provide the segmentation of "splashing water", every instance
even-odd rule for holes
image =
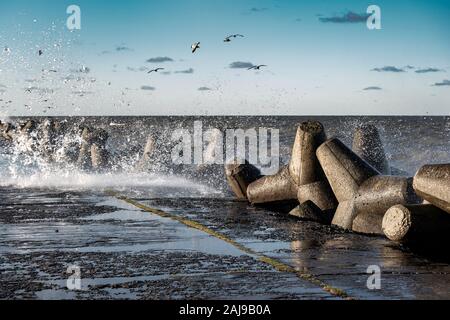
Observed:
[[[212,187],[208,179],[199,180],[191,177],[175,174],[169,170],[162,170],[162,165],[156,160],[151,169],[143,171],[135,169],[142,154],[141,148],[134,147],[124,150],[119,150],[123,143],[108,143],[112,160],[109,168],[100,172],[91,172],[79,169],[78,165],[70,157],[71,149],[78,149],[82,141],[79,134],[73,129],[77,125],[73,125],[61,136],[57,137],[51,153],[47,152],[48,140],[44,138],[34,131],[28,135],[17,135],[11,143],[5,147],[0,146],[0,187],[6,187],[40,189],[54,189],[66,191],[83,191],[90,190],[99,192],[107,190],[126,191],[149,197],[175,197],[224,197],[224,191],[219,188]],[[126,145],[135,143],[130,137],[126,137]]]
[[[167,162],[170,158],[171,145],[170,141],[173,130],[180,128],[192,131],[194,118],[183,117],[62,117],[55,120],[68,123],[63,135],[58,138],[50,157],[44,152],[47,142],[40,137],[30,139],[20,138],[11,145],[7,146],[0,141],[0,187],[11,186],[26,188],[43,188],[96,190],[113,189],[129,190],[136,189],[146,195],[166,197],[220,197],[231,194],[226,183],[222,166],[211,167],[200,174],[188,166],[182,169],[167,166]],[[411,176],[424,164],[450,162],[450,117],[442,117],[201,117],[205,128],[217,128],[223,132],[229,128],[252,128],[263,127],[280,129],[280,155],[282,165],[288,162],[298,123],[312,119],[317,119],[323,123],[328,137],[336,136],[351,147],[354,128],[361,123],[373,123],[379,129],[390,165]],[[85,125],[106,130],[109,134],[107,145],[111,161],[109,169],[101,172],[90,173],[79,169],[70,158],[72,151],[80,147],[80,136],[76,129],[81,125]],[[158,139],[156,157],[147,162],[150,166],[141,170],[137,169],[149,134]],[[22,122],[25,118],[12,118],[4,120]],[[43,118],[36,118],[39,123]]]
[[[29,175],[20,175],[8,177],[4,179],[0,182],[0,187],[38,188],[66,190],[69,191],[83,191],[87,190],[100,191],[108,190],[127,191],[132,190],[140,194],[144,194],[149,197],[159,198],[164,197],[220,197],[223,195],[221,191],[216,190],[203,184],[182,177],[144,173],[108,173],[102,174],[88,173],[77,171],[64,171],[43,172],[39,172]]]
[[[67,191],[84,191],[88,190],[97,191],[113,190],[122,191],[130,191],[150,197],[223,197],[223,192],[198,181],[181,176],[148,172],[137,172],[117,170],[103,173],[87,172],[80,170],[69,164],[60,162],[50,163],[46,161],[36,153],[24,153],[19,150],[27,147],[23,145],[17,145],[12,154],[0,154],[0,187],[55,189]]]

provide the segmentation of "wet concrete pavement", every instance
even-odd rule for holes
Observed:
[[[173,201],[160,199],[148,200],[141,199],[140,201],[152,207],[161,207],[165,210],[199,221],[213,229],[218,230],[248,247],[297,268],[306,270],[328,284],[343,290],[353,297],[367,299],[450,299],[450,265],[447,257],[429,257],[398,245],[382,237],[371,237],[343,231],[333,227],[311,222],[299,221],[294,218],[249,206],[245,203],[230,202],[226,203],[220,200],[210,200],[207,209],[204,201],[188,199],[183,203],[177,200],[178,209]],[[382,273],[381,290],[368,290],[367,285],[367,268],[373,265],[379,266]],[[441,251],[446,251],[444,244]]]
[[[329,294],[307,282],[301,283],[297,277],[289,273],[280,273],[231,245],[202,232],[187,227],[175,221],[149,214],[112,197],[79,193],[61,193],[30,190],[1,191],[0,231],[0,299],[180,299],[184,298],[195,299],[229,298],[238,299],[268,299],[335,298]],[[78,266],[81,271],[81,291],[67,290],[68,266]]]
[[[114,197],[90,192],[65,192],[19,189],[0,189],[0,299],[7,299],[235,299],[340,299],[339,295],[331,294],[313,281],[300,278],[292,272],[282,272],[229,242],[176,221],[147,212]],[[418,255],[381,237],[370,237],[344,232],[329,226],[297,221],[289,217],[228,199],[146,199],[139,197],[138,202],[164,211],[171,215],[196,222],[223,235],[253,252],[275,259],[346,293],[354,298],[371,299],[450,299],[450,266],[449,262]],[[366,271],[369,265],[378,265],[382,270],[381,290],[367,290],[366,282],[369,276]],[[81,273],[81,290],[68,290],[67,286],[68,266],[79,266]]]

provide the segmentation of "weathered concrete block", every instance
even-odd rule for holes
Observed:
[[[316,154],[334,193],[339,202],[345,201],[353,198],[357,193],[360,185],[369,178],[376,175],[380,175],[378,171],[363,160],[343,144],[340,140],[333,138],[322,144],[317,150]]]
[[[45,119],[38,127],[39,151],[43,157],[49,160],[53,158],[55,150],[56,138],[55,125],[53,119]]]
[[[374,125],[370,124],[363,124],[356,128],[354,135],[352,150],[360,157],[364,160],[371,165],[381,173],[385,175],[390,175],[391,173],[390,167],[388,163],[380,136],[378,130]]]
[[[368,234],[384,235],[382,228],[383,215],[377,214],[364,213],[360,213],[354,218],[352,226],[352,230],[359,233]]]
[[[369,178],[359,187],[357,195],[354,199],[358,213],[365,213],[382,215],[391,207],[397,204],[416,204],[421,202],[421,200],[416,194],[412,186],[412,178],[389,176],[374,176]]]
[[[356,217],[357,213],[354,200],[350,198],[350,200],[343,201],[339,203],[339,204],[332,220],[332,224],[340,227],[347,230],[352,230],[353,222],[354,218]]]
[[[36,121],[32,120],[27,120],[19,125],[19,130],[21,134],[29,134],[37,128],[37,125]]]
[[[247,189],[247,198],[251,203],[256,204],[287,200],[297,199],[298,187],[292,179],[289,173],[289,169],[286,165],[276,175],[270,176],[266,176],[251,183]]]
[[[92,144],[91,147],[91,152],[92,168],[95,169],[105,169],[108,165],[109,158],[109,154],[105,147],[97,145],[98,144]]]
[[[93,129],[86,127],[82,128],[81,136],[82,140],[78,157],[77,164],[80,168],[84,170],[99,169],[103,169],[107,165],[108,161],[108,153],[106,149],[106,144],[108,137],[108,132],[102,129]]]
[[[92,168],[97,170],[106,168],[108,164],[108,157],[109,155],[106,148],[106,144],[109,136],[108,132],[102,129],[99,129],[95,131],[91,146],[91,151],[90,149],[91,154]]]
[[[438,164],[436,165],[425,165],[417,172],[414,178],[413,186],[418,195],[419,195],[429,202],[447,212],[450,213],[450,164]]]
[[[87,170],[92,169],[91,148],[93,137],[93,133],[91,129],[86,127],[82,129],[81,137],[82,141],[81,143],[80,150],[80,151],[78,155],[77,165],[80,169]]]
[[[0,137],[8,141],[12,141],[13,139],[14,126],[10,123],[2,123],[0,120]]]
[[[316,155],[316,150],[326,139],[326,137],[323,126],[319,121],[308,121],[303,123],[298,127],[289,164],[289,172],[294,182],[299,186],[315,182],[323,179],[323,173]]]
[[[432,242],[445,238],[447,242],[450,238],[450,216],[444,211],[432,205],[426,205],[420,204],[418,205],[397,205],[390,208],[384,216],[382,223],[382,228],[385,235],[390,239],[394,241],[399,241],[405,243],[423,243]]]
[[[306,202],[311,201],[323,211],[336,209],[337,205],[338,204],[333,192],[327,181],[318,181],[310,184],[302,185],[298,187],[298,199],[301,204]]]
[[[139,171],[143,171],[147,169],[150,165],[152,160],[152,156],[155,150],[155,140],[151,134],[147,138],[145,146],[141,156],[135,168]]]
[[[421,200],[415,193],[412,187],[412,179],[410,178],[387,176],[374,176],[369,178],[359,187],[357,195],[353,198],[346,201],[353,202],[350,204],[346,204],[337,210],[333,223],[345,229],[351,229],[358,232],[364,233],[364,228],[370,231],[366,233],[374,233],[381,234],[381,220],[387,209],[397,204],[412,204],[419,203]],[[380,222],[378,227],[374,226],[372,230],[367,227],[370,223],[376,221]],[[360,215],[356,224],[357,231],[355,227],[354,219]]]
[[[302,220],[312,221],[321,223],[326,224],[330,224],[332,217],[329,211],[323,211],[311,201],[306,201],[295,208],[289,212],[289,215],[294,216]]]
[[[253,165],[246,161],[243,164],[235,163],[225,165],[225,174],[229,185],[235,195],[239,199],[247,199],[247,189],[250,184],[255,181],[261,178],[260,170]]]

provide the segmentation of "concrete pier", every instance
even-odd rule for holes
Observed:
[[[280,300],[339,299],[313,281],[318,278],[325,284],[344,291],[357,300],[371,299],[449,299],[450,265],[439,260],[418,255],[384,238],[373,238],[354,233],[344,233],[328,226],[306,221],[282,218],[262,208],[250,208],[247,203],[225,198],[212,199],[194,198],[188,200],[169,198],[144,199],[142,195],[149,191],[147,186],[137,192],[134,201],[140,205],[162,210],[180,219],[188,219],[196,226],[204,226],[224,236],[219,239],[207,233],[187,226],[175,220],[164,218],[118,200],[91,190],[66,191],[54,189],[35,190],[6,187],[0,189],[0,202],[3,206],[0,218],[0,300],[45,299],[113,300],[136,299],[144,300],[191,299]],[[365,285],[369,275],[364,271],[373,262],[382,269],[382,290],[368,290]],[[277,269],[234,246],[230,242],[291,267],[301,273],[301,279],[294,273]],[[74,291],[67,288],[68,264],[81,267],[81,290]],[[133,189],[127,188],[124,197],[133,193]]]

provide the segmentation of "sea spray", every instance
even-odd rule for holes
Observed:
[[[280,165],[285,165],[289,160],[296,127],[301,122],[312,119],[323,122],[328,137],[336,136],[348,145],[351,145],[353,131],[360,124],[369,122],[377,126],[384,144],[387,158],[396,170],[396,174],[401,171],[405,175],[412,175],[425,163],[450,163],[450,151],[448,143],[450,139],[450,117],[270,117],[256,117],[55,117],[50,119],[67,124],[62,134],[57,137],[51,160],[41,155],[39,139],[30,141],[26,139],[10,142],[0,138],[0,178],[2,185],[9,183],[17,183],[30,186],[24,182],[32,176],[36,182],[42,176],[53,177],[57,174],[68,179],[73,179],[73,175],[78,174],[85,178],[91,175],[97,179],[108,179],[116,174],[117,180],[127,176],[138,184],[160,175],[167,178],[180,177],[190,182],[207,186],[225,195],[232,196],[227,186],[223,166],[208,165],[200,173],[195,165],[175,166],[171,163],[170,154],[171,150],[170,138],[173,131],[180,128],[192,130],[194,121],[201,119],[205,128],[216,128],[225,133],[228,128],[240,128],[245,130],[258,127],[276,128],[280,129]],[[89,126],[106,130],[110,136],[106,144],[111,160],[108,170],[101,174],[81,171],[72,163],[81,140],[78,132],[79,126]],[[149,135],[154,136],[156,153],[152,154],[145,169],[140,171],[137,165],[142,156]],[[46,119],[39,117],[32,118],[12,117],[2,118],[4,123],[10,123],[17,126],[30,118],[41,124]],[[132,185],[129,179],[126,185]],[[80,186],[82,178],[76,185]]]

